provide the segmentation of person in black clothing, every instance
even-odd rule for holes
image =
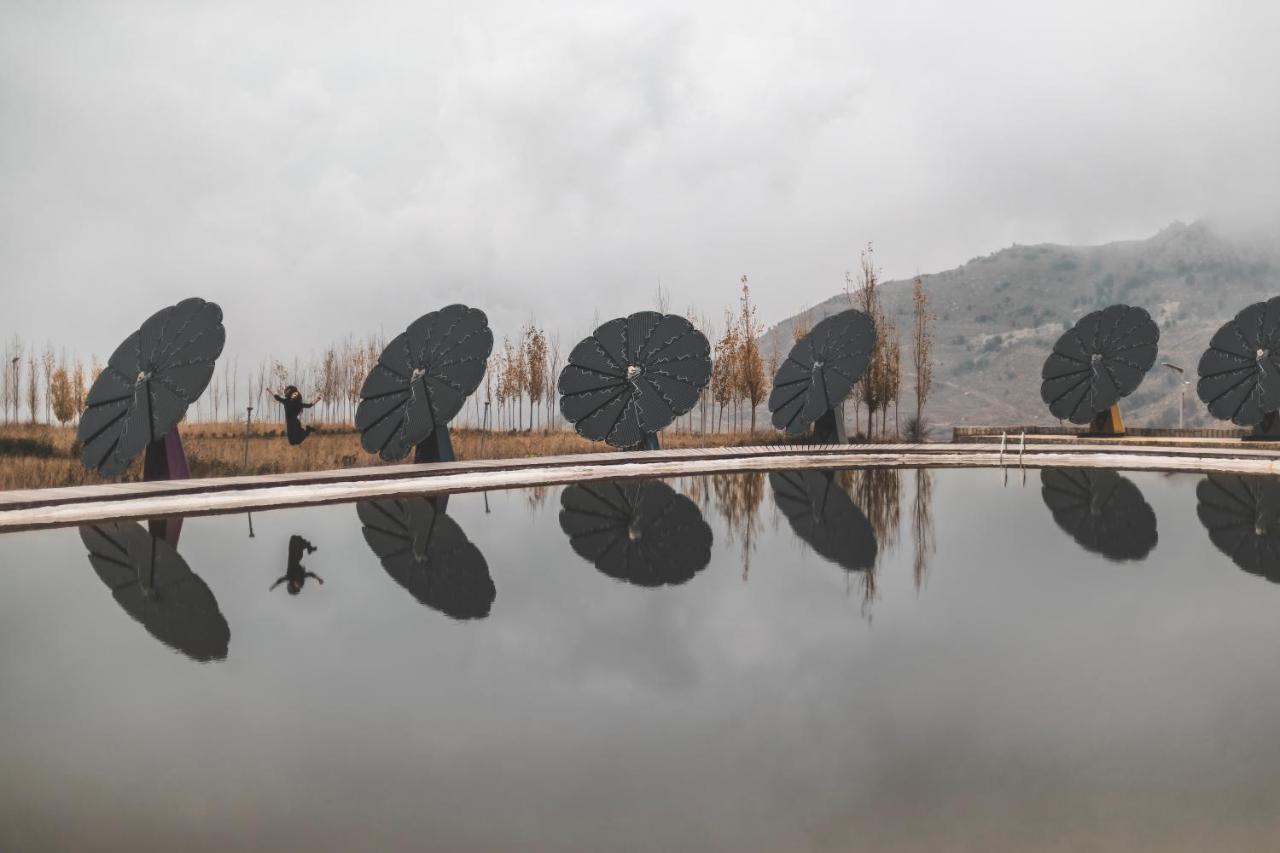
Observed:
[[[287,582],[287,590],[292,595],[297,595],[301,590],[307,578],[313,578],[323,586],[324,580],[317,575],[305,569],[301,562],[304,553],[312,553],[318,549],[304,538],[297,535],[292,535],[289,544],[288,564],[286,574],[277,580],[269,589],[273,590],[281,584]]]
[[[289,385],[284,390],[283,396],[277,394],[271,389],[266,389],[274,398],[284,406],[285,412],[288,442],[292,445],[299,445],[315,430],[311,425],[304,427],[300,421],[301,410],[311,408],[323,398],[319,395],[310,403],[305,403],[299,390],[295,385]]]

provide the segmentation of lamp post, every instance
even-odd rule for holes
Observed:
[[[243,467],[247,472],[248,460],[249,441],[251,418],[253,408],[252,404],[247,407],[246,425],[244,437],[244,448]]]
[[[1189,384],[1189,380],[1181,379],[1185,372],[1183,368],[1168,361],[1160,363],[1164,366],[1176,372],[1179,376],[1181,384],[1180,391],[1179,422],[1179,430],[1183,430],[1186,388]]]

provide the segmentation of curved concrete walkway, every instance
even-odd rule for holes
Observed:
[[[559,484],[618,478],[665,477],[810,468],[905,467],[1096,467],[1136,470],[1280,474],[1280,451],[1239,443],[1219,448],[1142,444],[1065,444],[1061,442],[1029,442],[1022,447],[1015,438],[1003,449],[994,443],[736,447],[583,454],[568,456],[389,466],[287,474],[106,485],[0,492],[0,531],[76,524],[106,519],[236,512],[259,509],[333,503],[406,495],[424,495]]]

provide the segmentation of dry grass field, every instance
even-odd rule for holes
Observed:
[[[337,469],[384,464],[361,448],[357,433],[347,425],[321,425],[301,446],[290,447],[278,423],[254,427],[249,436],[246,465],[244,426],[236,423],[214,424],[185,424],[180,428],[194,477],[209,477]],[[42,425],[0,425],[0,489],[36,488],[88,484],[104,481],[96,473],[87,471],[80,463],[74,428]],[[610,451],[606,445],[585,440],[569,430],[504,432],[485,432],[462,429],[451,434],[458,459],[513,458]],[[779,435],[771,431],[708,434],[670,431],[662,434],[663,447],[736,446],[779,441]],[[121,480],[130,481],[141,478],[141,457]]]

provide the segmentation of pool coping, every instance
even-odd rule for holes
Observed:
[[[1280,474],[1280,452],[1242,445],[1222,448],[1117,445],[1109,446],[1010,441],[1004,448],[992,443],[877,444],[824,446],[792,445],[598,453],[524,459],[503,459],[389,466],[302,473],[0,492],[0,532],[72,525],[93,521],[228,513],[337,503],[411,495],[431,495],[568,484],[592,480],[682,476],[814,468],[897,467],[913,468],[1090,467],[1176,472]]]

